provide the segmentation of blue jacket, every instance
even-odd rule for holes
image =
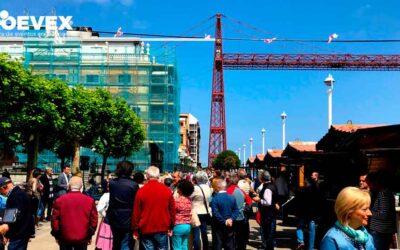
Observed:
[[[320,245],[320,249],[323,250],[336,250],[334,249],[341,250],[375,250],[375,248],[373,242],[372,236],[369,234],[369,238],[365,245],[359,244],[354,241],[349,237],[341,230],[335,226],[334,226],[326,233]]]
[[[217,220],[219,222],[225,224],[225,221],[230,218],[235,221],[239,215],[239,212],[235,198],[231,195],[230,195],[225,192],[220,192],[214,196],[211,203],[213,218]]]

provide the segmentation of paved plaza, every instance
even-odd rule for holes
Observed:
[[[32,239],[28,246],[28,249],[33,250],[55,250],[59,248],[55,240],[50,234],[50,222],[43,222],[37,231],[35,239]],[[277,232],[277,243],[278,247],[274,249],[293,249],[295,246],[295,228],[291,227],[281,226],[280,220],[278,221]],[[257,249],[261,242],[258,231],[259,227],[255,220],[250,220],[250,240],[247,249]],[[88,250],[94,250],[95,246],[94,242],[96,237],[93,237],[93,241]],[[211,231],[209,234],[209,239],[211,242]]]

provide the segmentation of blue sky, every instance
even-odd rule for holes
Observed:
[[[333,33],[339,34],[339,39],[400,39],[400,2],[396,0],[375,1],[347,0],[304,1],[286,0],[277,1],[261,0],[246,1],[232,0],[169,1],[149,0],[0,0],[0,9],[8,10],[12,16],[25,14],[27,10],[30,15],[48,15],[54,9],[58,15],[72,15],[74,25],[92,26],[94,30],[115,31],[121,26],[124,32],[176,35],[180,34],[216,13],[222,13],[230,18],[223,19],[223,37],[311,39],[323,40]],[[287,114],[287,140],[318,141],[327,131],[327,90],[323,81],[330,72],[336,80],[333,95],[333,124],[342,124],[350,120],[355,124],[400,124],[400,72],[345,71],[225,71],[225,78],[227,137],[228,148],[234,151],[246,144],[246,157],[249,157],[249,138],[254,137],[253,154],[261,152],[261,128],[266,128],[266,148],[281,148],[281,124],[280,115],[284,110]],[[181,88],[181,111],[191,113],[198,118],[201,124],[201,162],[207,162],[213,56],[213,43],[195,43],[176,43],[176,58]],[[288,43],[276,42],[269,44],[261,42],[227,41],[223,44],[225,53],[313,53],[400,54],[400,43]],[[215,20],[211,20],[193,30],[189,35],[203,36],[208,33],[214,37]],[[234,19],[255,26],[260,32],[235,24]],[[156,50],[160,43],[151,43],[152,51]]]

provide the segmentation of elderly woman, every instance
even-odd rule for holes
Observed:
[[[193,227],[193,234],[194,238],[193,242],[194,250],[198,250],[202,249],[204,250],[208,250],[207,225],[210,219],[210,213],[211,211],[209,202],[212,191],[208,183],[208,178],[207,173],[203,171],[199,171],[194,175],[192,180],[194,185],[194,191],[191,197],[192,199],[193,212],[197,213],[201,223],[200,227]]]
[[[370,206],[371,200],[368,192],[355,187],[345,187],[339,194],[336,200],[335,207],[335,211],[338,220],[332,228],[327,232],[322,241],[320,249],[325,250],[339,249],[342,250],[360,249],[371,250],[375,249],[372,237],[364,227],[368,224],[368,220],[371,215]]]

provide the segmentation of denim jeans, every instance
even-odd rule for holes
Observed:
[[[9,242],[8,246],[8,250],[27,250],[27,246],[29,241],[29,239],[16,239],[18,240],[13,240]]]
[[[315,233],[315,221],[313,220],[308,220],[306,221],[305,219],[299,218],[296,232],[297,238],[297,243],[300,244],[304,244],[304,229],[306,225],[307,222],[308,226],[309,235],[308,239],[308,248],[306,249],[312,250],[314,249]]]
[[[134,244],[134,242],[131,231],[128,229],[122,229],[110,227],[113,235],[113,249],[124,250],[130,250],[133,248]]]
[[[177,226],[176,224],[173,230],[173,234],[171,238],[172,244],[172,248],[175,250],[188,250],[188,240],[191,228],[191,225],[189,224],[178,224]]]
[[[142,234],[139,236],[140,240],[141,249],[146,250],[168,250],[169,245],[168,242],[168,233],[166,232],[161,232],[163,233],[146,234]]]

